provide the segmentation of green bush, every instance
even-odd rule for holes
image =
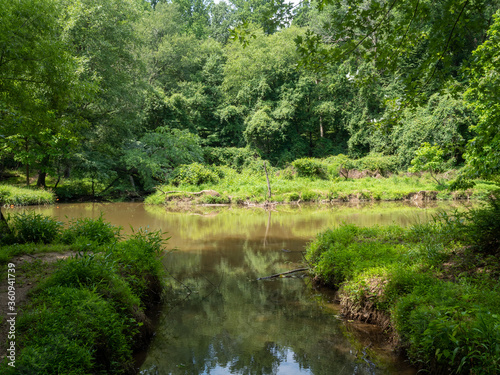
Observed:
[[[470,288],[465,288],[461,285],[449,283],[444,283],[434,280],[433,284],[422,285],[396,303],[393,314],[395,326],[401,334],[401,338],[410,356],[414,361],[436,373],[476,374],[496,374],[500,369],[500,316],[484,310],[471,302]]]
[[[210,165],[228,166],[240,172],[246,167],[250,165],[257,157],[255,152],[247,148],[225,147],[205,147],[203,149],[205,162]]]
[[[500,192],[496,191],[490,195],[486,204],[482,207],[468,210],[464,212],[456,211],[449,213],[441,213],[437,219],[442,227],[442,232],[447,234],[449,238],[459,239],[464,242],[470,244],[474,250],[488,254],[498,254],[500,251]]]
[[[300,198],[300,197],[299,193],[295,192],[290,192],[286,197],[286,201],[289,202],[295,202],[299,200]]]
[[[23,348],[16,363],[16,373],[35,373],[40,375],[61,373],[70,374],[105,373],[114,374],[122,374],[131,364],[131,350],[129,342],[135,331],[128,321],[115,310],[111,304],[93,290],[60,286],[55,286],[46,289],[35,297],[31,308],[23,314],[19,322],[18,329],[21,332],[19,346]]]
[[[221,170],[205,166],[199,163],[193,163],[188,165],[182,165],[176,168],[173,173],[173,183],[177,185],[199,185],[207,183],[215,183],[219,182],[220,178],[219,174]]]
[[[377,171],[381,174],[384,175],[390,172],[397,172],[397,161],[396,157],[392,156],[386,156],[377,153],[373,153],[366,156],[360,159],[355,161],[355,168],[359,170],[367,170],[373,172]]]
[[[128,283],[133,291],[147,307],[161,294],[161,278],[163,274],[163,267],[159,258],[162,254],[164,245],[168,238],[164,238],[164,233],[160,231],[150,231],[142,228],[135,232],[125,241],[117,243],[116,246],[110,246],[106,251],[106,257],[115,261],[120,270],[120,274]]]
[[[121,228],[112,225],[104,221],[102,214],[98,219],[84,218],[74,219],[70,221],[67,229],[63,231],[61,238],[61,242],[68,244],[76,243],[77,241],[86,242],[99,246],[108,243],[113,242],[119,239]]]
[[[305,177],[327,179],[327,171],[325,165],[317,159],[309,158],[301,158],[303,159],[298,159],[292,162],[292,165],[296,170],[299,177]]]
[[[92,290],[105,297],[117,304],[120,308],[124,308],[131,313],[140,306],[141,302],[137,295],[133,293],[130,287],[126,282],[119,274],[119,265],[111,259],[107,259],[100,254],[87,254],[80,257],[71,259],[55,272],[41,287],[44,288],[55,286],[59,286],[75,288],[85,288]]]
[[[318,195],[316,192],[308,190],[304,190],[301,195],[301,199],[306,202],[310,202],[315,201],[318,199]]]
[[[50,217],[39,214],[33,212],[26,212],[13,216],[11,220],[17,243],[27,243],[31,242],[36,243],[49,243],[54,241],[59,235],[62,227],[62,223],[57,221]]]
[[[464,236],[467,242],[472,244],[476,250],[490,254],[500,254],[500,192],[497,191],[490,196],[487,203],[483,208],[473,209],[463,215],[466,220],[463,228]]]
[[[100,190],[104,189],[104,185],[100,183],[94,183],[89,179],[64,179],[58,187],[54,189],[54,191],[58,198],[62,200],[68,200],[79,197],[86,196],[90,196],[95,193],[96,189]]]

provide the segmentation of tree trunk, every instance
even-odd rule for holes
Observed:
[[[37,187],[41,188],[45,188],[46,186],[46,172],[39,171],[37,182]]]
[[[266,176],[268,188],[268,193],[270,199],[272,195],[271,191],[271,187],[268,175],[266,166],[266,162],[264,160],[263,165],[264,163],[264,168]]]

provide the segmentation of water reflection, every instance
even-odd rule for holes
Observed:
[[[74,217],[98,217],[103,213],[106,220],[123,227],[126,234],[139,227],[165,230],[171,238],[167,247],[178,249],[165,257],[165,267],[169,273],[168,302],[160,313],[157,333],[148,351],[142,356],[141,374],[403,374],[402,364],[393,358],[366,356],[366,347],[379,347],[380,338],[370,335],[359,335],[359,331],[340,320],[324,295],[311,287],[307,278],[296,277],[256,281],[257,278],[301,267],[303,247],[320,231],[345,222],[366,226],[396,224],[405,225],[427,220],[439,209],[450,209],[450,203],[435,203],[422,207],[391,203],[327,206],[278,206],[273,212],[262,209],[191,207],[189,211],[181,208],[167,210],[162,207],[150,207],[137,203],[89,204],[73,204],[28,208],[64,221]],[[7,209],[11,213],[25,209]]]
[[[334,311],[317,302],[312,288],[307,285],[307,280],[299,277],[257,281],[257,277],[296,267],[301,253],[285,253],[275,244],[267,244],[265,250],[262,241],[234,241],[231,248],[240,249],[238,257],[227,257],[208,252],[170,254],[167,260],[167,266],[173,277],[168,297],[170,307],[163,312],[157,333],[142,367],[141,374],[354,374],[376,374],[387,373],[387,369],[356,361],[356,354],[342,332],[342,326]],[[202,268],[196,263],[203,263]]]

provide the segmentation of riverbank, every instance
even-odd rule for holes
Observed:
[[[304,176],[292,169],[267,168],[268,175],[258,168],[239,171],[225,166],[208,168],[201,166],[193,171],[191,165],[186,167],[186,172],[183,178],[173,179],[171,184],[155,186],[156,192],[143,198],[145,193],[129,192],[124,196],[114,194],[109,196],[93,194],[94,185],[84,180],[73,180],[63,181],[57,189],[48,189],[25,188],[13,185],[0,185],[0,203],[5,206],[51,204],[59,202],[106,201],[143,201],[151,205],[165,205],[188,204],[192,205],[225,204],[251,205],[312,202],[321,203],[381,201],[473,200],[483,199],[499,189],[498,185],[491,182],[475,180],[470,188],[461,190],[452,190],[446,181],[451,181],[456,173],[451,171],[439,176],[440,184],[428,174],[390,173],[383,175],[376,171],[362,171],[352,170],[344,172],[346,177],[336,177],[321,175]],[[266,177],[269,177],[270,196]]]
[[[445,184],[439,184],[427,174],[415,174],[401,173],[384,176],[370,171],[351,171],[348,178],[338,177],[321,178],[317,176],[305,177],[286,170],[270,170],[267,177],[265,171],[257,171],[244,170],[240,173],[228,167],[217,167],[213,173],[207,169],[203,174],[199,170],[176,180],[171,184],[156,187],[156,192],[145,199],[146,204],[167,205],[179,203],[204,204],[247,204],[313,202],[322,203],[363,201],[436,200],[483,199],[500,188],[496,184],[476,180],[471,188],[462,190],[452,190]],[[206,177],[206,173],[214,174],[211,178]]]
[[[3,276],[0,285],[0,295],[2,318],[0,326],[2,361],[0,368],[4,374],[12,374],[21,372],[43,374],[66,373],[131,373],[135,371],[132,353],[148,343],[152,334],[152,327],[147,314],[149,309],[160,302],[162,291],[163,269],[160,259],[163,249],[162,233],[139,231],[122,240],[119,229],[99,219],[78,219],[69,223],[63,231],[61,224],[52,219],[33,213],[16,216],[9,221],[13,234],[4,240],[0,260]]]
[[[486,207],[460,213],[443,214],[430,223],[414,225],[406,229],[398,226],[363,228],[352,225],[345,225],[319,234],[316,240],[309,245],[306,258],[315,272],[315,281],[335,289],[345,317],[381,325],[391,336],[394,347],[405,351],[412,363],[433,373],[446,373],[467,374],[471,373],[494,374],[500,372],[500,305],[498,296],[500,291],[499,232],[500,202],[498,196]]]

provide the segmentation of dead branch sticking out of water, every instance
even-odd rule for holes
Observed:
[[[300,268],[298,269],[297,269],[280,273],[272,275],[265,277],[258,278],[257,280],[261,280],[275,278],[282,277],[282,276],[298,272],[307,271],[310,269],[308,268]]]

